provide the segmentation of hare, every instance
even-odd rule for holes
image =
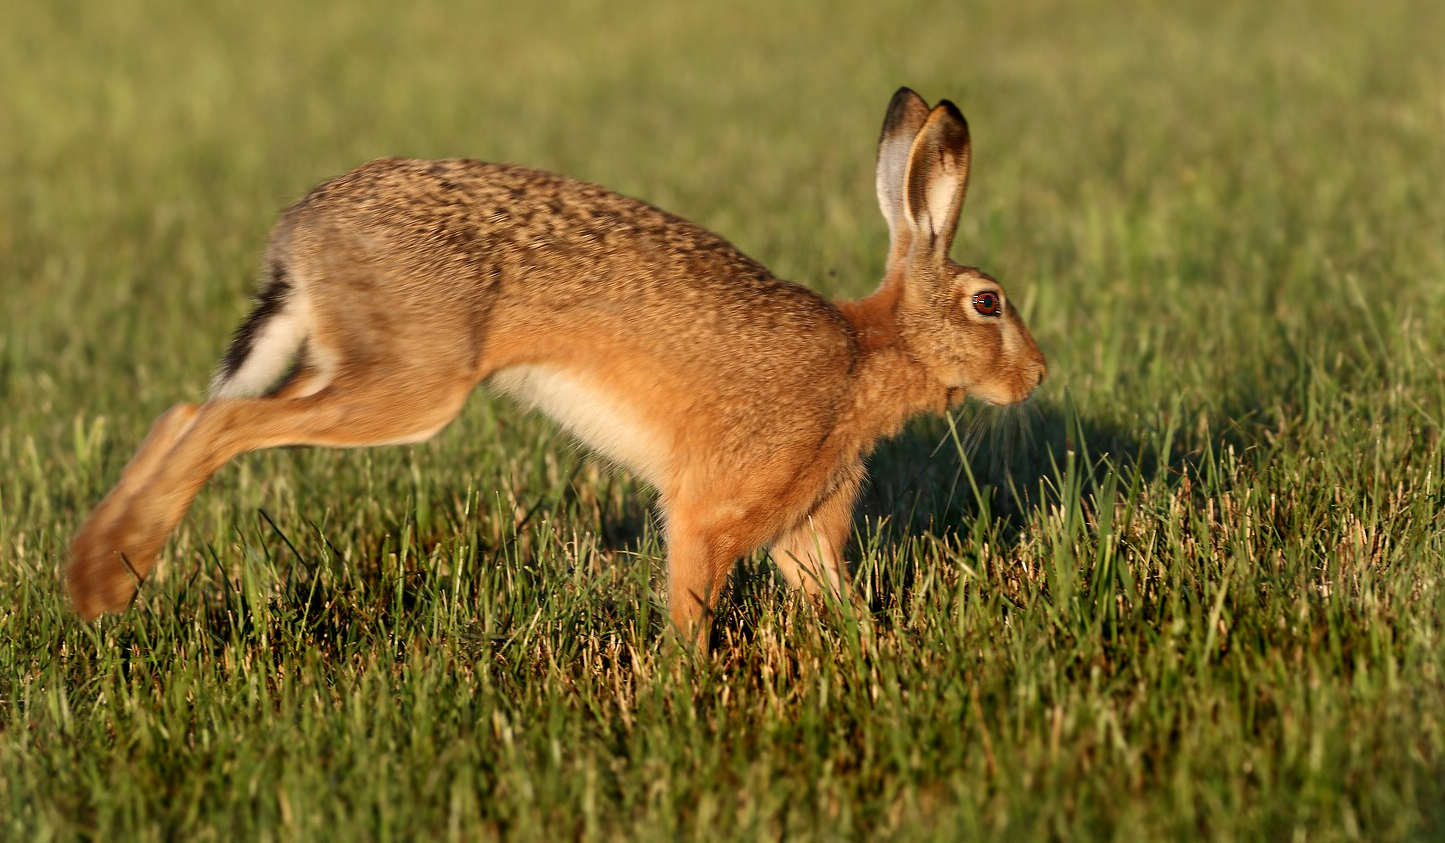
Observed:
[[[669,615],[678,632],[706,647],[714,601],[737,559],[763,545],[793,588],[843,595],[848,574],[842,554],[871,449],[918,412],[945,412],[969,394],[999,406],[1026,399],[1046,376],[1046,362],[998,280],[948,257],[969,176],[970,138],[964,117],[948,100],[931,107],[904,87],[891,98],[878,147],[875,189],[891,235],[885,275],[877,292],[857,302],[834,302],[774,276],[721,237],[646,203],[545,171],[465,160],[376,160],[320,186],[285,212],[271,234],[258,304],[234,335],[203,404],[179,403],[160,416],[123,474],[73,540],[67,575],[69,596],[83,619],[125,609],[202,485],[229,460],[245,452],[284,445],[363,446],[421,442],[445,428],[480,382],[544,412],[580,440],[657,488],[667,547]]]

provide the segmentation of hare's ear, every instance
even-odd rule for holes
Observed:
[[[905,210],[905,181],[911,149],[918,134],[928,117],[929,109],[926,103],[917,93],[906,87],[901,87],[892,97],[882,129],[878,145],[876,183],[878,202],[889,227],[890,245],[888,264],[890,268],[907,256],[910,243],[908,228],[904,220]]]
[[[944,100],[934,107],[912,145],[908,158],[905,180],[905,225],[912,237],[908,259],[910,274],[932,277],[948,258],[968,182],[971,146],[968,126],[963,116],[951,102]]]

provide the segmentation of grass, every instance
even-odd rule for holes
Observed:
[[[775,839],[1166,839],[1421,840],[1445,837],[1445,453],[1439,438],[1445,411],[1445,151],[1445,7],[1428,2],[1024,4],[616,5],[574,0],[527,12],[517,3],[121,3],[25,3],[8,12],[0,47],[0,547],[0,836],[15,839]],[[872,145],[886,99],[899,83],[958,101],[973,123],[976,168],[957,253],[1005,279],[1052,363],[1052,378],[1026,411],[922,420],[878,452],[857,523],[856,586],[864,608],[819,616],[789,597],[763,561],[743,564],[724,599],[712,658],[697,660],[664,647],[659,544],[646,489],[561,442],[551,426],[480,395],[446,433],[426,445],[359,452],[289,451],[250,455],[216,476],[168,547],[163,572],[130,613],[85,627],[68,615],[55,577],[70,533],[113,481],[156,413],[198,395],[245,302],[274,213],[317,181],[377,155],[462,155],[546,166],[643,196],[720,231],[783,275],[837,295],[863,295],[881,273],[884,233],[872,199]]]

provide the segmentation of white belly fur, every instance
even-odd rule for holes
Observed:
[[[584,376],[541,366],[519,366],[497,372],[488,381],[489,386],[508,395],[530,409],[539,409],[588,446],[657,486],[663,478],[669,450],[663,434],[643,419],[640,414],[617,395],[602,388]]]

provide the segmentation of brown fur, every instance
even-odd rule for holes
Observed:
[[[999,404],[1025,399],[1045,376],[1044,360],[997,281],[947,258],[967,180],[970,141],[961,114],[947,101],[933,108],[903,88],[893,98],[879,146],[878,194],[890,231],[889,264],[879,292],[861,301],[833,303],[773,275],[718,236],[642,202],[543,171],[463,160],[372,162],[322,185],[286,212],[273,232],[267,260],[273,280],[234,342],[205,404],[178,404],[159,418],[120,480],[75,537],[68,572],[69,593],[83,618],[125,608],[204,481],[240,452],[284,445],[361,446],[425,440],[452,420],[476,384],[486,382],[544,410],[587,442],[656,485],[667,525],[670,617],[683,633],[705,643],[713,600],[738,557],[765,545],[791,584],[815,593],[845,589],[844,547],[869,451],[917,412],[942,412],[969,392]],[[979,290],[992,291],[1004,305],[1001,317],[982,316],[971,303]]]

